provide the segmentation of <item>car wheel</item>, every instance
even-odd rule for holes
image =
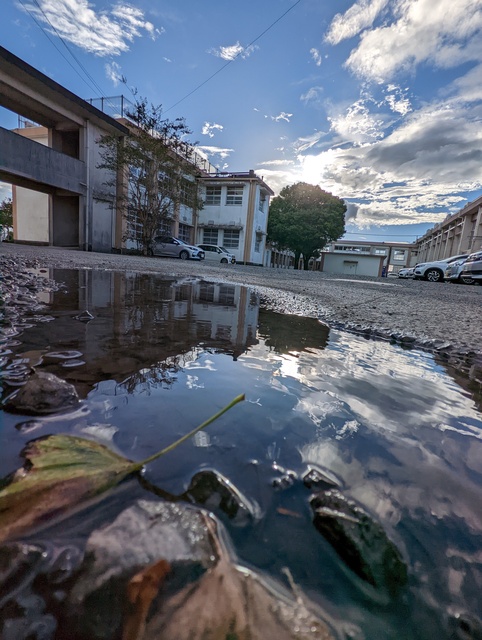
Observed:
[[[467,285],[471,285],[475,284],[475,280],[472,277],[468,276],[464,276],[460,275],[459,278],[460,282]]]
[[[150,249],[147,249],[147,256],[152,257],[153,257],[154,253],[152,248],[148,248]]]
[[[425,274],[425,280],[426,280],[430,282],[442,282],[443,280],[443,273],[438,269],[429,269]]]
[[[185,260],[189,259],[189,253],[185,250],[184,250],[180,252],[179,256],[181,260]]]
[[[222,258],[220,262],[224,264],[227,264],[228,262],[229,261],[225,258]]]

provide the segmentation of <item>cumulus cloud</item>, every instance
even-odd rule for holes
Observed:
[[[477,0],[440,0],[435,4],[430,0],[414,0],[408,3],[401,0],[393,0],[392,5],[394,20],[390,23],[362,32],[359,44],[351,53],[346,63],[347,67],[357,75],[378,82],[386,82],[399,73],[412,73],[418,65],[427,62],[438,68],[451,68],[467,62],[482,60],[482,48],[480,44],[480,31],[482,27],[482,6]],[[336,38],[330,37],[329,42],[336,45]]]
[[[337,115],[328,117],[331,126],[331,130],[337,134],[344,140],[348,140],[357,144],[360,144],[378,139],[383,137],[384,119],[370,112],[365,99],[360,99],[348,107],[345,112]]]
[[[403,90],[399,87],[395,85],[389,85],[387,88],[387,95],[385,101],[389,106],[392,112],[397,113],[404,116],[413,109],[412,108],[410,101],[404,94]]]
[[[115,87],[119,85],[124,79],[121,73],[121,69],[120,65],[115,62],[105,63],[105,70],[107,78],[112,82]]]
[[[212,48],[207,51],[210,53],[225,60],[230,61],[240,57],[244,59],[248,58],[255,51],[259,48],[257,45],[252,45],[247,47],[243,47],[238,41],[233,45],[225,46],[221,46],[218,48]]]
[[[290,165],[284,160],[266,163],[266,173],[274,189],[301,180],[318,185],[351,203],[348,215],[358,226],[394,224],[435,223],[447,214],[457,211],[467,198],[466,192],[482,190],[482,130],[479,123],[482,118],[482,105],[471,101],[479,95],[480,85],[465,95],[464,88],[470,88],[470,82],[481,78],[482,70],[477,67],[448,86],[442,98],[415,110],[405,100],[404,89],[394,84],[380,89],[381,97],[377,99],[364,92],[361,99],[348,106],[331,105],[330,130],[315,132],[299,138],[290,145],[285,144],[283,153],[294,152],[295,164]],[[393,113],[402,117],[393,118]]]
[[[310,48],[310,53],[314,62],[315,62],[316,66],[320,66],[322,62],[322,58],[320,53],[318,49],[314,48],[312,48],[311,50]]]
[[[129,46],[135,39],[144,35],[154,38],[160,31],[150,22],[146,20],[142,10],[127,4],[118,4],[110,11],[95,11],[87,0],[38,0],[38,2],[19,5],[20,9],[27,10],[54,35],[59,35],[65,40],[88,52],[99,56],[118,55],[129,50]]]
[[[325,37],[327,42],[334,45],[346,39],[354,37],[364,29],[372,25],[374,21],[387,4],[389,0],[362,0],[352,5],[344,14],[336,14]]]
[[[205,122],[202,128],[202,134],[205,135],[209,136],[210,138],[214,137],[215,133],[215,131],[222,131],[223,129],[223,125],[218,124],[214,123]]]

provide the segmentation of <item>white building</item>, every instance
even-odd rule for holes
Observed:
[[[252,170],[242,173],[218,173],[207,175],[201,175],[198,179],[200,186],[200,195],[205,205],[199,212],[196,234],[196,243],[209,243],[223,246],[236,256],[237,263],[263,266],[268,220],[269,200],[274,193],[263,180]]]
[[[379,277],[387,273],[396,272],[403,267],[410,266],[412,262],[413,245],[406,243],[395,243],[389,242],[375,243],[364,241],[338,240],[327,245],[316,263],[316,269],[329,273],[363,276]]]

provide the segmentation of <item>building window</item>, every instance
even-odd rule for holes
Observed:
[[[204,228],[203,233],[203,243],[208,244],[212,244],[217,245],[218,243],[218,229],[216,228]]]
[[[183,224],[179,224],[179,227],[178,238],[182,240],[187,243],[190,243],[190,227],[186,225]]]
[[[240,186],[228,186],[227,190],[226,201],[226,205],[233,205],[237,206],[242,205],[243,191],[244,187]]]
[[[190,208],[194,207],[195,199],[196,187],[195,183],[184,178],[181,180],[180,191],[180,202]]]
[[[405,259],[405,251],[401,250],[394,250],[393,253],[392,257],[394,261],[404,261]]]
[[[206,194],[205,205],[221,205],[221,187],[211,186],[206,186]]]
[[[377,255],[387,255],[387,249],[383,248],[375,248],[374,253]]]
[[[224,230],[224,237],[223,246],[228,249],[239,249],[239,230]]]
[[[266,199],[266,195],[261,193],[259,198],[259,202],[258,207],[259,211],[264,212]]]
[[[260,252],[261,236],[257,234],[255,238],[255,245],[254,250],[257,254],[258,253]]]

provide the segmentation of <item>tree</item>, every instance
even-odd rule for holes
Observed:
[[[0,204],[0,226],[3,228],[9,228],[13,227],[13,208],[12,199],[7,197]]]
[[[197,189],[193,178],[198,171],[192,160],[194,153],[194,145],[184,139],[191,133],[182,117],[174,120],[163,119],[161,106],[148,105],[146,98],[135,101],[132,111],[127,113],[129,134],[124,139],[111,134],[100,137],[101,161],[97,166],[110,171],[112,176],[103,184],[115,188],[117,204],[122,210],[125,222],[123,240],[134,240],[145,255],[150,254],[154,237],[169,227],[181,202],[198,209],[203,205],[197,198]]]
[[[300,182],[283,188],[278,196],[271,201],[268,222],[268,241],[273,243],[281,249],[289,249],[295,253],[295,268],[298,268],[300,255],[303,254],[304,262],[304,268],[308,269],[308,262],[311,257],[318,257],[321,250],[329,241],[335,240],[342,236],[345,231],[344,220],[346,206],[343,200],[323,190],[318,186]]]

